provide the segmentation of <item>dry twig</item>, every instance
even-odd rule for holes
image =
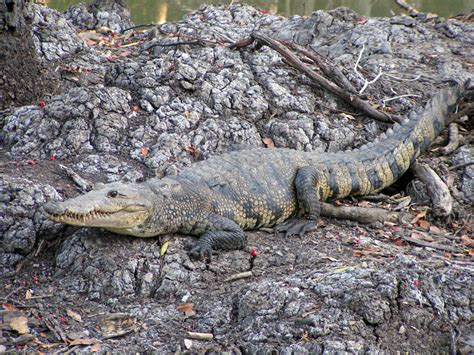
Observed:
[[[369,116],[379,121],[392,123],[395,122],[401,122],[404,120],[401,116],[379,111],[374,108],[367,102],[360,99],[360,98],[349,93],[337,85],[317,73],[306,66],[304,64],[296,55],[291,52],[279,42],[261,33],[253,33],[251,38],[243,40],[233,44],[230,48],[240,48],[248,45],[255,41],[259,42],[260,45],[266,45],[278,52],[292,66],[306,75],[319,85],[335,95],[339,97],[352,106],[362,111]]]

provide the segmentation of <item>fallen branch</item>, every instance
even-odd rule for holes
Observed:
[[[436,173],[433,169],[432,169],[426,164],[415,163],[413,166],[413,170],[415,174],[420,180],[426,184],[427,190],[432,202],[434,215],[439,216],[447,217],[451,214],[452,210],[453,203],[451,195],[447,186]]]
[[[402,8],[407,11],[410,16],[416,16],[420,14],[420,12],[416,9],[407,3],[403,0],[395,0],[396,4],[397,4]]]
[[[122,34],[128,31],[140,28],[147,27],[151,27],[158,26],[160,25],[155,23],[151,23],[149,24],[143,24],[137,25],[123,29],[121,32]]]
[[[187,336],[192,339],[199,340],[212,340],[213,338],[213,334],[211,333],[207,333],[191,332],[187,332]]]
[[[404,94],[406,95],[401,95],[385,99],[382,100],[382,106],[385,107],[385,105],[387,102],[395,100],[406,97],[416,97],[420,98],[421,97],[420,95],[412,94]]]
[[[459,132],[458,127],[456,123],[451,123],[449,126],[449,143],[444,147],[440,149],[441,153],[444,155],[448,155],[455,151],[459,146],[460,141],[459,140]]]
[[[410,243],[425,247],[427,247],[439,250],[456,253],[462,253],[462,251],[457,248],[448,245],[444,245],[436,243],[426,241],[413,238],[406,236],[402,236],[402,239]]]
[[[259,42],[260,45],[266,45],[279,53],[292,66],[306,75],[319,85],[340,98],[352,106],[362,111],[369,116],[379,121],[392,123],[395,122],[401,122],[404,120],[401,116],[379,111],[374,108],[367,102],[362,100],[356,96],[346,92],[345,90],[309,68],[294,54],[291,52],[279,42],[263,34],[257,33],[253,33],[251,38],[243,40],[233,44],[230,48],[241,48],[255,41]]]
[[[379,72],[373,80],[369,81],[361,74],[358,70],[359,63],[362,57],[362,55],[365,50],[365,46],[364,43],[354,66],[354,72],[364,81],[364,85],[363,86],[359,91],[359,95],[363,93],[369,85],[375,83],[383,74],[381,68],[379,68]]]
[[[250,271],[245,271],[247,272],[243,272],[235,274],[225,279],[224,282],[234,281],[237,280],[245,278],[248,278],[253,276],[253,273]]]
[[[362,48],[355,63],[354,68],[354,72],[358,75],[360,79],[364,81],[363,87],[359,90],[359,95],[365,91],[368,86],[376,82],[383,75],[387,76],[394,79],[401,81],[413,81],[417,80],[421,77],[421,73],[414,78],[401,78],[388,73],[384,73],[380,67],[379,72],[373,80],[369,81],[358,71],[359,65],[362,55],[365,50],[365,44],[362,44]],[[402,95],[383,100],[384,104],[389,101],[404,97],[421,97],[418,95],[409,94],[405,95]],[[393,89],[391,91],[395,93]]]
[[[336,65],[330,65],[326,64],[324,60],[321,59],[321,55],[301,47],[294,44],[287,44],[290,48],[295,49],[313,61],[322,71],[328,78],[333,78],[336,83],[348,91],[352,93],[356,93],[356,89],[354,87],[351,83],[342,72]]]
[[[336,207],[328,203],[322,202],[321,215],[327,217],[342,219],[351,220],[366,224],[368,223],[383,222],[400,223],[412,218],[412,216],[407,213],[388,211],[384,209],[376,208],[351,207],[343,206]]]
[[[82,191],[88,191],[92,189],[92,185],[89,183],[78,174],[72,169],[64,165],[60,164],[59,166],[79,187]]]
[[[52,316],[48,314],[45,315],[43,315],[43,321],[46,326],[53,334],[58,341],[61,341],[65,343],[69,343],[66,335],[59,324],[57,320]]]
[[[463,168],[469,166],[474,165],[474,161],[470,162],[467,162],[455,165],[449,168],[449,170],[457,170],[455,169]]]

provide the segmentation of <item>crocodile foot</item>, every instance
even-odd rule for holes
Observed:
[[[202,260],[206,259],[210,262],[212,258],[212,247],[205,245],[200,245],[198,241],[189,252],[190,256],[195,259]]]
[[[285,232],[286,237],[297,235],[303,237],[306,232],[314,228],[316,225],[315,221],[307,219],[301,218],[292,218],[281,224],[276,227],[275,230],[276,233]]]

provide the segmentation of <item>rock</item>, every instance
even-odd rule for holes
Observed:
[[[96,36],[110,36],[108,28],[116,32],[131,26],[125,10],[74,5],[64,15],[50,9],[30,4],[36,49],[47,63],[58,66],[64,85],[45,99],[45,106],[22,106],[0,113],[2,148],[0,211],[2,217],[0,243],[0,272],[15,282],[29,282],[34,271],[44,275],[42,282],[29,285],[52,295],[50,311],[60,318],[68,308],[82,311],[84,328],[96,333],[97,325],[94,314],[126,313],[126,320],[116,320],[126,333],[111,341],[103,339],[102,350],[180,352],[190,345],[182,343],[188,331],[214,334],[213,341],[192,341],[192,351],[290,352],[333,352],[428,351],[449,351],[450,326],[454,324],[464,334],[469,334],[471,283],[469,270],[440,255],[428,260],[434,251],[418,253],[409,246],[398,246],[376,232],[386,225],[368,231],[359,248],[349,241],[359,239],[360,228],[352,228],[343,222],[323,221],[323,226],[303,239],[289,238],[256,232],[248,233],[249,246],[259,250],[255,260],[244,250],[216,254],[211,264],[191,260],[185,250],[193,237],[167,236],[145,239],[117,235],[97,229],[67,227],[48,221],[40,208],[46,200],[71,197],[79,193],[74,183],[62,174],[58,164],[65,164],[89,182],[134,181],[175,173],[194,162],[240,147],[263,147],[262,138],[270,138],[275,145],[318,153],[352,148],[372,141],[387,127],[362,116],[288,66],[277,53],[269,48],[230,50],[228,44],[248,37],[256,29],[285,41],[293,41],[327,57],[331,64],[340,66],[358,91],[365,82],[352,70],[364,45],[359,71],[370,81],[381,70],[386,74],[366,89],[363,98],[380,107],[388,97],[412,93],[421,97],[389,101],[385,109],[402,114],[421,108],[433,91],[450,79],[472,77],[465,63],[470,53],[465,44],[474,25],[453,20],[437,25],[404,16],[361,20],[358,14],[347,9],[314,12],[311,16],[286,18],[264,13],[250,6],[234,4],[229,6],[202,6],[179,22],[163,24],[143,34],[133,32],[130,38],[136,44],[125,49],[109,45],[89,45],[77,36],[76,27],[95,31]],[[176,308],[182,302],[193,302],[194,317],[186,318]],[[469,169],[455,177],[468,198]],[[253,277],[226,283],[228,276],[251,270]],[[370,246],[383,246],[384,256],[370,257]],[[52,243],[50,252],[37,249],[43,239]],[[469,147],[460,149],[455,160],[465,161]],[[160,257],[159,246],[165,240],[170,243],[166,254]],[[176,43],[201,39],[204,45]],[[15,277],[15,266],[24,264],[23,269]],[[460,213],[470,206],[459,205]]]

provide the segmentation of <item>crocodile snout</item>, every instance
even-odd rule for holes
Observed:
[[[65,212],[65,210],[61,205],[59,201],[50,201],[46,203],[43,208],[47,213],[52,215],[61,214]]]

